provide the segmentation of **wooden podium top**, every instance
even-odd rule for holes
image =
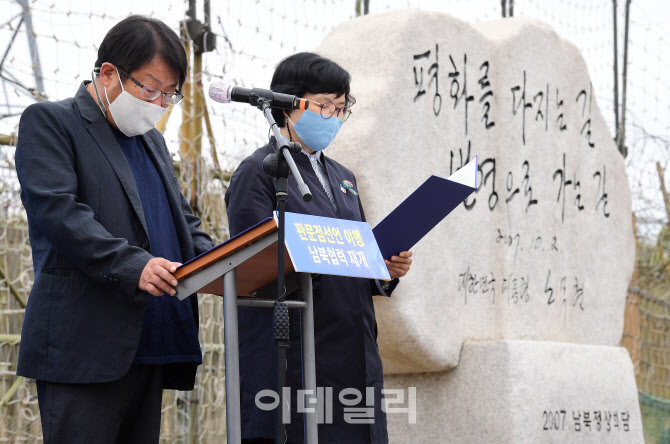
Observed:
[[[274,218],[268,218],[255,226],[222,243],[179,267],[173,275],[179,282],[242,250],[277,231],[277,226]],[[245,296],[252,297],[252,292],[276,280],[278,273],[277,261],[278,253],[278,244],[275,242],[241,264],[237,268],[237,286],[238,296]],[[201,293],[223,295],[223,279],[219,277],[197,291]],[[293,271],[293,265],[287,251],[285,249],[285,270],[287,274]]]

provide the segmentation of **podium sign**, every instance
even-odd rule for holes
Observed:
[[[286,212],[286,220],[285,243],[295,270],[301,272],[387,280],[391,279],[369,223]]]

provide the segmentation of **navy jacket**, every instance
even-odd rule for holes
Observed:
[[[377,332],[372,295],[380,293],[375,280],[323,275],[319,277],[314,294],[317,387],[332,388],[332,423],[318,425],[320,443],[387,443],[386,418],[381,409],[381,391],[383,384],[382,364],[376,341]],[[276,367],[275,344],[272,338],[272,310],[239,306],[240,369],[243,437],[274,437],[274,411],[264,411],[256,407],[255,398],[258,392],[265,389],[276,390]],[[226,196],[226,200],[231,237],[271,215],[275,207],[275,182],[263,172],[262,163],[265,156],[273,151],[274,138],[272,143],[258,150],[243,161],[233,175]],[[293,176],[289,176],[289,195],[286,208],[289,212],[360,221],[365,218],[359,197],[350,192],[342,193],[339,184],[345,179],[357,185],[353,173],[340,164],[325,156],[325,165],[338,210],[334,210],[306,155],[300,153],[292,156],[313,196],[313,200],[307,203],[302,200]],[[288,368],[286,381],[292,392],[291,423],[287,426],[288,440],[296,443],[303,442],[303,415],[297,412],[296,390],[303,388],[300,337],[300,310],[291,310],[291,346],[287,354]],[[373,389],[374,403],[372,414],[373,424],[350,424],[345,421],[344,405],[338,401],[341,390],[351,388],[359,390],[363,398],[358,407],[365,407],[367,386]],[[396,279],[388,293],[398,284]]]
[[[62,383],[94,383],[116,380],[125,374],[133,361],[140,337],[149,294],[137,288],[141,272],[152,257],[141,203],[131,170],[105,117],[82,83],[75,97],[58,102],[44,102],[31,105],[21,115],[15,165],[21,186],[21,197],[27,212],[35,272],[35,281],[28,301],[22,331],[17,374],[31,378]],[[164,183],[173,219],[183,259],[187,260],[212,247],[211,238],[199,229],[200,220],[194,216],[180,189],[164,138],[153,128],[142,139]],[[174,366],[166,376],[166,388],[188,389],[193,387],[196,364]],[[197,298],[192,296],[191,301],[197,322]]]

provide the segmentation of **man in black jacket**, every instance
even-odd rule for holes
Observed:
[[[74,98],[52,103],[44,102],[27,107],[21,118],[15,164],[22,189],[21,195],[28,217],[35,277],[24,320],[17,374],[36,379],[45,443],[158,442],[162,389],[193,389],[196,367],[203,361],[198,338],[198,309],[195,295],[183,301],[173,297],[176,282],[172,274],[179,264],[212,247],[211,238],[199,229],[200,220],[194,216],[180,189],[163,136],[154,127],[168,106],[179,102],[187,68],[187,57],[178,36],[164,22],[133,15],[112,27],[100,45],[92,82],[83,82]]]

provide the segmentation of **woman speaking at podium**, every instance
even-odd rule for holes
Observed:
[[[389,296],[411,266],[411,252],[403,252],[386,262],[392,282],[338,276],[322,275],[315,281],[314,304],[317,386],[332,394],[320,400],[332,413],[332,418],[318,425],[320,443],[387,443],[386,418],[381,406],[383,381],[382,364],[377,344],[377,332],[372,295]],[[290,212],[365,222],[363,208],[356,187],[356,179],[350,170],[325,155],[324,151],[350,116],[354,99],[350,94],[350,74],[339,65],[314,53],[298,53],[281,61],[274,72],[271,85],[272,91],[304,98],[310,101],[310,109],[287,111],[273,108],[273,115],[284,136],[302,146],[302,152],[292,155],[298,169],[313,195],[313,200],[307,203],[302,200],[294,176],[289,176],[289,196],[285,208]],[[272,329],[272,310],[239,306],[239,324],[242,436],[245,443],[269,443],[275,433],[275,412],[263,410],[256,405],[256,396],[261,390],[275,390],[277,366]],[[275,208],[275,180],[264,173],[262,166],[264,157],[275,151],[275,138],[269,144],[257,150],[243,161],[233,175],[225,196],[231,237],[271,216]],[[302,390],[300,324],[300,310],[290,310],[291,345],[287,354],[286,386],[290,387],[293,401],[298,388]],[[303,443],[303,421],[296,402],[292,402],[290,423],[286,425],[287,443]],[[340,403],[340,392],[355,389],[362,399],[358,406]],[[352,408],[359,412],[351,416]]]

